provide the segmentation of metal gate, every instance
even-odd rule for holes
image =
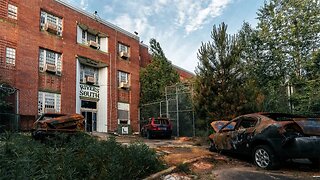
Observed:
[[[195,136],[195,122],[194,111],[192,105],[192,97],[191,99],[192,91],[192,87],[188,84],[184,83],[180,83],[170,86],[166,86],[165,96],[163,100],[161,101],[144,104],[140,105],[140,128],[147,122],[148,118],[153,117],[168,117],[171,121],[173,125],[173,135],[178,137],[182,136],[186,136],[190,137]]]

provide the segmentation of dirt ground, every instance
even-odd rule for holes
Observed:
[[[168,167],[177,166],[176,170],[169,174],[162,175],[159,179],[171,180],[190,179],[244,179],[253,180],[258,178],[262,180],[275,179],[320,179],[320,173],[319,169],[313,168],[308,160],[296,160],[287,162],[278,170],[268,171],[257,168],[251,161],[250,158],[244,157],[239,157],[235,155],[228,155],[211,152],[208,149],[208,144],[206,139],[196,138],[188,138],[184,137],[180,138],[164,139],[146,139],[139,136],[116,136],[117,141],[123,144],[127,144],[138,141],[143,142],[156,151],[162,158]],[[97,136],[101,139],[105,139],[109,136],[101,134]]]

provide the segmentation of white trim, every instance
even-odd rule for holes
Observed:
[[[100,23],[113,29],[122,33],[139,41],[139,36],[137,36],[117,26],[109,22],[102,19],[98,18],[92,14],[89,13],[79,8],[73,6],[66,2],[62,0],[55,0],[56,2],[61,4],[71,9],[88,17],[96,21],[98,20]]]
[[[61,109],[61,94],[45,92],[42,91],[38,91],[38,114],[46,113],[45,112],[46,100],[46,96],[53,96],[53,101],[54,99],[53,105],[56,113],[60,113]]]

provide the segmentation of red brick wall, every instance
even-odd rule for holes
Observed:
[[[126,72],[130,74],[130,90],[126,95],[130,104],[130,110],[131,124],[134,131],[138,131],[138,110],[140,89],[139,84],[139,77],[140,63],[139,58],[140,54],[140,46],[138,40],[119,32],[52,0],[33,0],[26,3],[25,0],[16,0],[18,8],[18,20],[14,22],[8,20],[6,12],[7,7],[6,2],[2,0],[0,4],[0,43],[1,58],[3,61],[3,47],[8,43],[16,44],[16,65],[14,69],[10,70],[1,70],[5,67],[0,67],[1,71],[0,74],[1,80],[6,78],[12,85],[20,90],[20,114],[30,117],[37,115],[38,95],[38,90],[44,90],[57,91],[61,92],[61,113],[74,113],[76,110],[76,57],[81,56],[105,63],[108,67],[108,110],[112,112],[108,114],[108,130],[113,131],[117,129],[117,110],[118,96],[124,96],[118,92],[117,75],[119,70]],[[77,39],[77,23],[85,24],[91,28],[104,33],[108,35],[108,54],[76,43]],[[62,54],[62,77],[39,72],[39,47],[55,51]],[[63,33],[62,37],[57,36],[40,30],[40,9],[63,18]],[[118,41],[130,46],[130,56],[129,61],[121,59],[117,52]]]
[[[187,71],[177,67],[174,67],[174,68],[177,72],[179,74],[180,78],[181,81],[185,81],[189,79],[190,79],[195,76],[195,75]]]
[[[140,56],[141,60],[140,61],[140,65],[141,67],[145,67],[149,64],[151,63],[151,58],[152,60],[151,56],[148,51],[148,47],[144,46],[145,45],[140,45]]]

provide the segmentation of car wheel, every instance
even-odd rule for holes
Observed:
[[[147,131],[147,137],[146,135],[147,139],[151,139],[152,137],[152,133],[149,131]]]
[[[253,151],[253,159],[255,164],[259,167],[265,169],[275,169],[278,167],[278,163],[276,159],[275,155],[270,147],[265,145],[259,145],[261,146],[256,146]]]

